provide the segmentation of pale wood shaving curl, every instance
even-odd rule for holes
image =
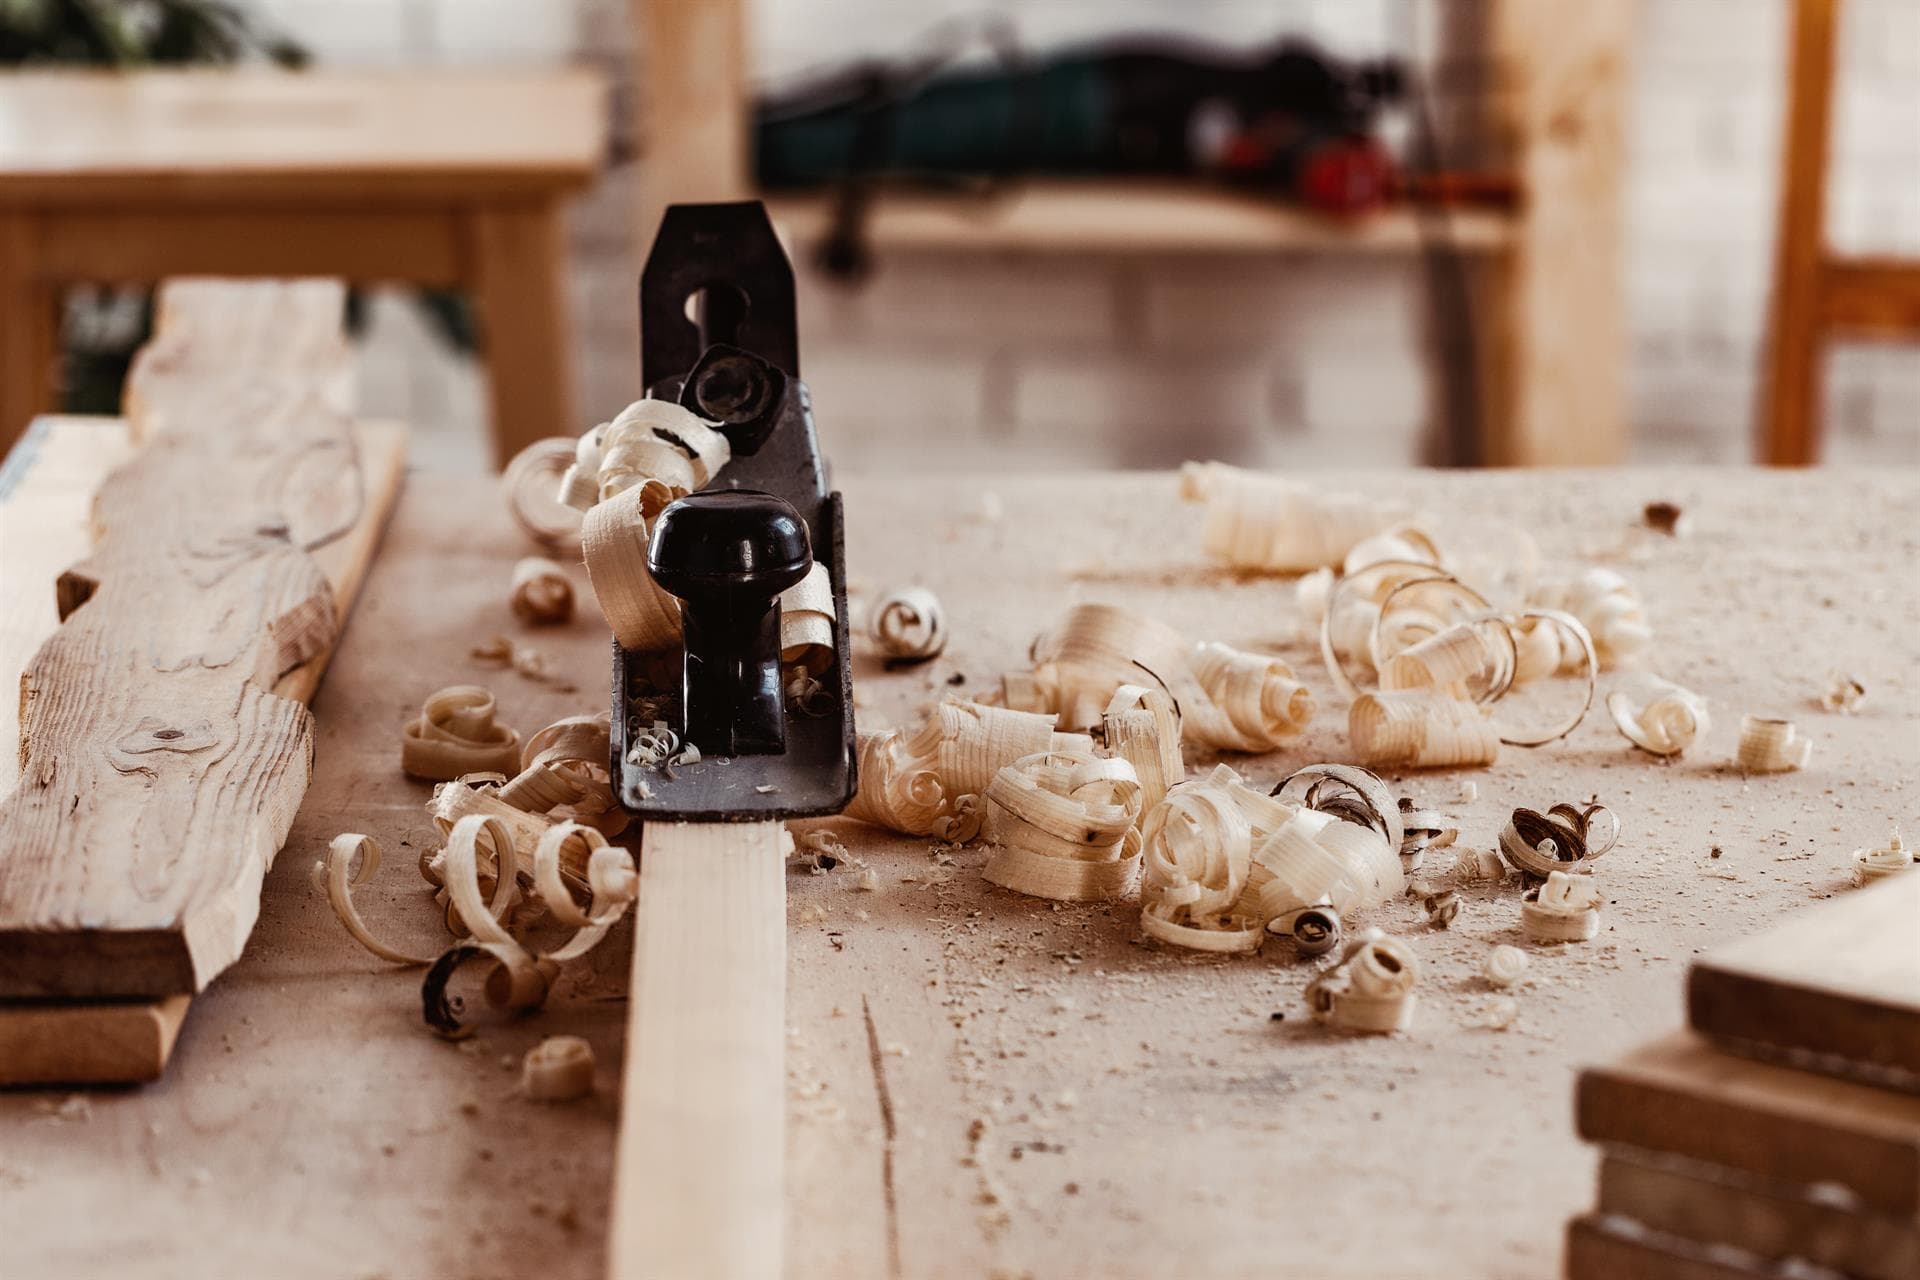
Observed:
[[[1564,943],[1589,941],[1598,935],[1600,924],[1599,906],[1604,896],[1590,876],[1553,871],[1544,884],[1530,891],[1522,903],[1522,926],[1529,939],[1537,943]]]
[[[659,399],[643,399],[628,405],[613,420],[596,430],[599,500],[603,502],[624,493],[637,490],[640,513],[650,520],[673,501],[705,486],[731,459],[731,446],[726,436],[713,425],[679,404]]]
[[[1355,700],[1349,711],[1349,739],[1361,763],[1373,768],[1416,767],[1453,767],[1492,764],[1498,757],[1500,738],[1485,708],[1430,689],[1368,692]]]
[[[676,648],[680,637],[679,602],[657,585],[648,568],[649,518],[643,508],[646,494],[635,487],[596,504],[586,515],[582,533],[584,560],[591,586],[616,639],[628,650],[655,652]]]
[[[1234,567],[1275,572],[1299,572],[1339,564],[1357,543],[1391,526],[1403,512],[1357,493],[1330,492],[1276,476],[1246,470],[1215,462],[1183,464],[1180,475],[1181,497],[1205,503],[1203,536],[1206,555]]]
[[[928,661],[943,652],[947,641],[945,607],[933,592],[923,587],[906,587],[884,592],[874,603],[870,612],[868,628],[870,637],[883,656],[893,665]]]
[[[596,1067],[595,1055],[590,1042],[579,1036],[554,1036],[547,1038],[526,1053],[522,1063],[521,1093],[530,1100],[545,1103],[564,1103],[584,1098],[593,1092]]]
[[[426,699],[418,716],[403,731],[400,758],[402,770],[412,777],[445,782],[466,774],[485,771],[515,772],[520,757],[520,737],[513,729],[495,722],[496,702],[491,691],[476,685],[455,685],[437,691]]]
[[[1893,875],[1909,871],[1915,863],[1913,851],[1905,847],[1899,831],[1894,830],[1886,845],[1876,848],[1854,850],[1852,857],[1857,882],[1863,886]]]
[[[1828,711],[1851,715],[1856,712],[1866,697],[1866,688],[1860,681],[1841,671],[1836,670],[1829,673],[1827,687],[1820,696],[1820,705]]]
[[[1389,1034],[1409,1029],[1416,1005],[1420,966],[1417,956],[1405,941],[1371,928],[1349,942],[1339,962],[1309,982],[1304,996],[1315,1019],[1341,1030],[1372,1034]]]
[[[511,515],[529,537],[553,553],[577,547],[581,534],[581,514],[558,497],[562,478],[575,459],[577,440],[569,437],[553,437],[532,442],[513,457],[502,474],[501,484]]]
[[[1654,681],[1638,701],[1626,690],[1616,690],[1607,697],[1606,706],[1619,732],[1640,749],[1657,756],[1677,756],[1710,731],[1711,721],[1705,699],[1690,690],[1666,681]]]
[[[1172,698],[1162,690],[1136,685],[1123,685],[1115,691],[1102,717],[1102,740],[1109,753],[1130,761],[1142,786],[1142,813],[1152,812],[1173,786],[1185,779],[1185,767],[1180,745],[1182,724]]]
[[[516,618],[531,624],[561,624],[571,619],[574,609],[573,586],[564,568],[553,560],[540,557],[525,557],[514,564],[509,585],[509,604]]]
[[[1736,757],[1737,766],[1746,773],[1771,773],[1799,770],[1809,763],[1813,742],[1801,736],[1793,723],[1785,719],[1748,715],[1743,717]]]
[[[1602,670],[1633,662],[1651,645],[1652,632],[1636,592],[1626,578],[1612,569],[1593,566],[1568,577],[1539,584],[1531,594],[1531,603],[1541,608],[1564,611],[1579,619],[1591,637],[1592,645]],[[1580,661],[1582,656],[1563,641],[1558,669],[1567,671]]]
[[[1137,826],[1141,792],[1137,777],[1127,761],[1076,751],[1031,754],[1001,769],[986,789],[983,835],[996,849],[982,871],[988,881],[1022,893],[1068,901],[1094,900],[1125,892],[1137,867],[1141,842]]]
[[[1143,862],[1141,927],[1151,937],[1188,948],[1220,952],[1251,952],[1260,945],[1264,923],[1232,911],[1245,889],[1251,863],[1252,829],[1230,794],[1201,782],[1180,784],[1141,820]]]

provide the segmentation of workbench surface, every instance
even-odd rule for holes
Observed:
[[[1599,869],[1610,898],[1597,942],[1538,950],[1512,1027],[1490,1030],[1479,964],[1491,943],[1521,941],[1515,891],[1475,887],[1451,931],[1431,932],[1414,902],[1389,903],[1369,919],[1411,939],[1427,972],[1414,1030],[1392,1039],[1346,1038],[1312,1025],[1300,996],[1310,970],[1289,956],[1211,959],[1142,942],[1135,904],[1058,906],[984,885],[983,854],[833,823],[879,875],[878,892],[857,892],[854,871],[790,872],[788,1259],[793,1276],[1223,1276],[1540,1277],[1555,1273],[1565,1220],[1593,1203],[1595,1156],[1572,1133],[1573,1073],[1680,1023],[1685,964],[1697,950],[1756,930],[1848,885],[1848,852],[1912,821],[1910,781],[1920,770],[1919,472],[1372,473],[1329,480],[1532,529],[1549,568],[1618,552],[1647,500],[1678,501],[1694,531],[1615,564],[1639,586],[1656,633],[1655,666],[1711,699],[1715,725],[1704,745],[1670,765],[1633,752],[1599,709],[1570,740],[1477,769],[1392,780],[1461,818],[1463,847],[1490,847],[1510,810],[1599,795],[1621,815],[1624,836]],[[348,939],[307,877],[331,836],[350,829],[378,836],[391,862],[358,897],[376,933],[430,949],[444,937],[413,859],[434,841],[423,785],[397,769],[400,727],[438,686],[481,680],[521,732],[606,703],[607,636],[590,603],[570,627],[527,632],[507,612],[506,572],[527,547],[488,488],[415,475],[319,696],[316,774],[244,959],[196,1000],[164,1081],[132,1092],[0,1094],[0,1272],[8,1276],[533,1277],[580,1280],[603,1273],[628,941],[618,934],[537,1015],[450,1045],[421,1026],[417,972],[380,964]],[[1154,612],[1197,637],[1281,647],[1316,691],[1320,711],[1298,746],[1239,765],[1262,783],[1345,752],[1345,709],[1306,644],[1287,580],[1232,577],[1200,558],[1198,508],[1179,504],[1171,475],[1000,479],[848,477],[849,567],[857,588],[923,580],[946,600],[954,640],[942,660],[887,674],[863,650],[858,668],[862,724],[904,723],[937,695],[987,691],[1072,600],[1107,600]],[[521,1053],[556,1032],[586,1035],[600,1052],[600,1094],[583,1105],[540,1107],[514,1095]],[[1806,772],[1746,779],[1728,765],[1742,712],[1790,714],[1816,743]],[[498,633],[536,644],[578,689],[482,669],[467,649]],[[1821,712],[1815,700],[1835,666],[1864,682],[1870,698],[1853,718]],[[1478,801],[1454,803],[1469,776]]]

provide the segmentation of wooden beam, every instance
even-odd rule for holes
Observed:
[[[1512,160],[1525,197],[1509,254],[1490,263],[1489,302],[1482,317],[1486,402],[1485,461],[1497,465],[1615,464],[1625,460],[1629,441],[1625,410],[1624,155],[1634,6],[1630,0],[1600,0],[1572,6],[1541,4],[1533,0],[1498,0],[1492,7],[1491,34],[1495,65],[1495,130]]]
[[[337,589],[313,554],[357,535],[393,482],[365,485],[353,435],[331,392],[348,357],[339,329],[342,289],[319,282],[273,285],[196,282],[168,287],[154,340],[136,363],[130,407],[146,448],[106,480],[94,509],[103,536],[90,562],[65,576],[69,602],[84,601],[31,660],[22,681],[20,786],[0,807],[0,996],[128,999],[195,992],[238,955],[258,911],[258,888],[304,790],[313,747],[306,708],[272,690],[285,677],[306,690],[338,633]],[[338,554],[363,572],[365,551]]]
[[[1575,1219],[1568,1226],[1565,1280],[1780,1280],[1782,1273],[1775,1265],[1738,1250],[1711,1250],[1680,1237],[1647,1231],[1615,1218],[1594,1214]]]
[[[1920,261],[1854,258],[1828,261],[1821,272],[1820,318],[1827,327],[1866,336],[1913,337],[1920,334]]]
[[[557,203],[506,210],[484,210],[473,215],[471,235],[492,415],[493,462],[500,469],[527,444],[546,437],[575,434],[586,425],[576,421],[571,373],[564,223]]]
[[[1740,1044],[1755,1046],[1874,1081],[1893,1077],[1910,1089],[1920,1085],[1920,946],[1914,939],[1915,922],[1920,920],[1920,876],[1897,876],[1800,910],[1777,927],[1712,951],[1694,962],[1688,980],[1689,1021],[1696,1030]]]
[[[1804,465],[1817,460],[1822,363],[1821,288],[1830,119],[1839,0],[1792,0],[1789,88],[1769,342],[1770,360],[1761,431],[1762,460],[1772,465]]]
[[[744,0],[628,0],[636,48],[636,137],[642,140],[638,243],[643,258],[667,205],[678,202],[740,200],[751,194],[750,163],[751,109],[747,79],[747,5]]]
[[[468,265],[461,252],[461,220],[453,211],[321,211],[290,209],[249,209],[230,201],[223,207],[194,210],[162,209],[143,211],[62,211],[44,218],[33,269],[41,280],[144,283],[181,275],[281,276],[330,274],[354,281],[390,281],[451,288],[468,280]]]
[[[784,861],[778,823],[688,824],[649,822],[643,836],[609,1263],[611,1280],[689,1276],[776,1280],[782,1274],[786,943]]]

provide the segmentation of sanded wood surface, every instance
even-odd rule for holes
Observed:
[[[774,823],[653,824],[644,831],[629,1000],[628,1050],[624,1072],[608,1273],[612,1280],[705,1276],[774,1280],[782,1274],[786,932],[784,863],[780,827]]]
[[[332,585],[312,555],[359,526],[367,507],[355,437],[333,392],[348,359],[340,329],[343,290],[325,281],[263,286],[197,281],[168,287],[151,342],[134,365],[129,424],[142,448],[104,481],[92,508],[99,539],[93,553],[59,580],[63,621],[22,674],[20,783],[0,811],[0,996],[141,998],[197,991],[238,955],[257,913],[258,886],[304,795],[312,751],[310,718],[303,704],[272,692],[280,678],[332,649],[339,623]]]
[[[1639,1049],[1616,1062],[1586,1070],[1579,1080],[1577,1106],[1580,1135],[1591,1141],[1686,1157],[1788,1185],[1836,1184],[1883,1213],[1920,1222],[1920,1098],[1722,1054],[1699,1037],[1683,1033]]]
[[[1602,1157],[1597,1212],[1623,1216],[1653,1229],[1708,1245],[1734,1246],[1769,1260],[1795,1258],[1865,1280],[1920,1280],[1920,1225],[1852,1208],[1843,1201],[1813,1199],[1782,1186],[1734,1176],[1710,1166],[1676,1160],[1654,1161],[1619,1154]]]
[[[1574,1130],[1575,1073],[1682,1023],[1685,970],[1698,951],[1768,929],[1822,898],[1852,893],[1847,853],[1910,818],[1910,778],[1920,774],[1920,602],[1904,586],[1920,550],[1920,479],[1890,470],[1785,475],[1687,470],[1654,473],[1332,475],[1319,482],[1529,524],[1551,564],[1612,540],[1655,498],[1683,504],[1696,532],[1618,565],[1645,598],[1662,672],[1711,699],[1716,724],[1696,750],[1667,766],[1644,759],[1599,720],[1552,749],[1507,753],[1493,769],[1395,778],[1395,787],[1458,814],[1465,844],[1490,848],[1512,808],[1598,794],[1622,813],[1623,840],[1601,865],[1610,892],[1601,937],[1580,947],[1537,948],[1509,1030],[1491,1030],[1480,968],[1489,945],[1524,942],[1512,893],[1472,887],[1451,930],[1429,930],[1418,902],[1395,900],[1369,919],[1408,938],[1425,970],[1413,1031],[1385,1041],[1334,1036],[1305,1018],[1306,968],[1286,956],[1195,958],[1141,941],[1134,904],[1053,906],[984,885],[978,848],[939,858],[933,844],[829,822],[878,879],[861,892],[856,869],[788,870],[786,1257],[790,1277],[1247,1277],[1307,1256],[1300,1273],[1435,1280],[1539,1280],[1560,1268],[1568,1220],[1593,1206],[1598,1155]],[[379,936],[425,951],[446,937],[412,860],[436,841],[424,807],[432,789],[398,773],[397,736],[426,693],[457,680],[491,684],[504,721],[523,731],[607,704],[607,635],[576,567],[581,615],[567,627],[518,630],[505,600],[509,569],[528,544],[471,481],[413,477],[315,705],[315,781],[263,891],[261,920],[243,958],[197,1000],[158,1088],[92,1095],[86,1119],[54,1114],[62,1095],[0,1093],[0,1233],[24,1274],[39,1276],[452,1276],[597,1280],[605,1275],[628,981],[624,927],[531,1018],[487,1025],[461,1046],[435,1040],[420,1027],[419,973],[382,965],[345,938],[307,873],[334,834],[365,830],[386,844],[391,865],[355,896]],[[906,723],[934,696],[986,691],[1073,597],[1152,608],[1193,633],[1285,653],[1321,704],[1297,745],[1240,766],[1269,785],[1299,764],[1345,752],[1345,715],[1294,614],[1292,585],[1210,571],[1200,556],[1199,519],[1168,476],[928,477],[846,475],[850,578],[872,590],[918,578],[942,596],[953,628],[948,654],[926,667],[889,673],[861,646],[855,665],[864,727]],[[514,1096],[520,1054],[554,1033],[587,1036],[601,1059],[598,1093],[580,1105],[539,1107]],[[1748,779],[1729,766],[1742,710],[1792,714],[1817,745],[1805,772]],[[569,685],[530,681],[465,658],[474,641],[497,633],[537,646]],[[1835,664],[1871,689],[1857,716],[1825,714],[1815,700]],[[725,930],[738,913],[716,895],[707,918]]]
[[[1797,914],[1777,928],[1708,953],[1691,968],[1688,981],[1689,1019],[1694,1028],[1748,1047],[1796,1057],[1797,1062],[1920,1090],[1920,875],[1896,877]]]

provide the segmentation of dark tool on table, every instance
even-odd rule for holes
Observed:
[[[837,813],[856,788],[841,497],[830,489],[805,383],[799,379],[794,276],[762,204],[743,203],[676,205],[667,211],[640,280],[642,378],[649,396],[677,401],[728,436],[732,457],[707,487],[662,510],[652,529],[648,566],[658,586],[681,601],[682,651],[677,661],[613,647],[612,767],[621,803],[644,818],[750,822]],[[781,662],[779,594],[805,577],[817,558],[828,568],[834,606],[834,661],[800,702],[790,698]],[[700,758],[671,766],[629,759],[634,740],[659,718]]]

